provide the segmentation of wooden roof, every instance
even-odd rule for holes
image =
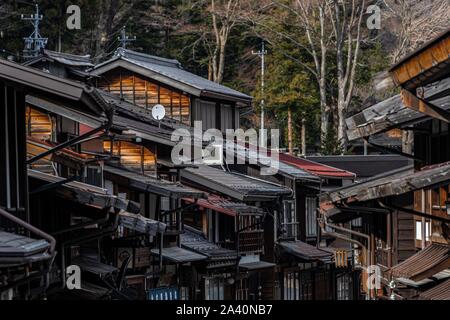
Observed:
[[[289,195],[293,192],[289,189],[280,185],[270,183],[233,172],[229,172],[204,165],[200,165],[196,168],[187,168],[181,170],[182,181],[188,181],[202,187],[228,196],[241,201],[271,201],[276,199],[278,196]]]
[[[396,95],[367,108],[360,112],[346,119],[347,133],[349,140],[354,140],[376,134],[394,128],[398,128],[422,122],[430,118],[426,115],[408,108],[403,105],[400,95]],[[429,85],[424,89],[424,99],[445,110],[450,110],[450,97],[448,93],[450,89],[450,78]]]
[[[439,36],[404,58],[392,67],[390,71],[393,79],[396,84],[410,90],[417,88],[439,80],[449,76],[450,72],[450,28]]]

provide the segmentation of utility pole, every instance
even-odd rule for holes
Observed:
[[[258,55],[261,59],[261,103],[260,105],[261,109],[261,113],[260,138],[260,146],[262,147],[266,147],[265,126],[264,121],[265,123],[265,97],[264,93],[265,87],[265,56],[267,55],[267,51],[265,49],[265,44],[263,40],[262,42],[262,48],[260,51],[256,52],[252,51],[253,56],[254,55]]]
[[[121,34],[119,38],[118,39],[120,43],[120,47],[124,49],[126,49],[128,43],[130,43],[136,41],[136,36],[135,36],[131,38],[130,37],[126,35],[126,26],[124,26],[121,31]]]
[[[40,34],[40,29],[39,27],[40,23],[43,19],[43,15],[40,15],[38,3],[35,6],[36,9],[35,14],[30,15],[29,17],[25,17],[22,13],[21,18],[24,21],[30,21],[34,28],[33,33],[28,37],[24,38],[25,45],[25,49],[23,51],[24,58],[27,59],[37,57],[42,48],[43,50],[48,43],[48,38],[43,38]]]

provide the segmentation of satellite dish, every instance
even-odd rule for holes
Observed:
[[[159,121],[163,119],[165,117],[166,111],[165,113],[165,108],[163,105],[157,104],[152,109],[152,115],[154,119]]]

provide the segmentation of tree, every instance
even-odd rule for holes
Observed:
[[[447,29],[450,21],[450,2],[447,0],[429,0],[425,1],[415,0],[383,0],[386,8],[383,12],[384,20],[394,27],[387,29],[394,35],[395,39],[394,47],[390,55],[392,64],[396,62],[409,53],[413,51],[430,39],[434,38]]]
[[[297,146],[301,147],[301,153],[306,155],[306,148],[308,144],[313,144],[315,139],[315,132],[314,127],[317,122],[318,110],[319,102],[317,89],[314,82],[306,71],[297,63],[290,59],[286,59],[282,52],[288,51],[297,56],[301,56],[299,49],[288,42],[281,44],[283,51],[270,49],[267,62],[266,85],[265,93],[267,110],[270,118],[272,113],[277,120],[279,127],[284,128],[284,139],[288,148],[289,153],[293,153]],[[306,128],[307,123],[311,129],[308,133],[309,141],[307,141]],[[256,91],[258,98],[261,92]]]
[[[257,2],[253,15],[249,18],[250,23],[254,25],[256,30],[261,34],[271,43],[273,48],[278,48],[280,43],[286,41],[290,42],[309,55],[309,59],[296,57],[289,52],[284,53],[286,57],[295,61],[313,76],[319,89],[321,122],[321,144],[324,149],[329,136],[330,121],[335,117],[337,123],[338,147],[344,151],[346,147],[346,140],[344,120],[346,111],[350,104],[354,90],[362,33],[361,28],[362,18],[366,5],[364,0],[280,0],[276,1],[268,0],[263,3]]]
[[[196,12],[200,19],[190,19],[180,32],[185,34],[192,33],[196,34],[197,38],[192,44],[194,52],[200,44],[207,54],[208,72],[208,78],[213,81],[219,83],[223,82],[225,68],[226,54],[227,46],[231,33],[240,22],[241,11],[245,1],[239,0],[204,0],[195,2],[185,9],[192,13]]]

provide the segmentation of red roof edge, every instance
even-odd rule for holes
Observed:
[[[345,178],[355,178],[356,174],[345,170],[333,167],[302,158],[293,156],[285,153],[280,153],[279,155],[280,161],[288,164],[293,165],[310,173],[322,177]]]

